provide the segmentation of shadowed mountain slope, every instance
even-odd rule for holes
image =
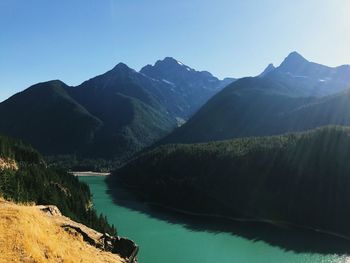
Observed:
[[[228,86],[211,99],[184,125],[159,142],[159,144],[170,143],[184,143],[214,141],[239,137],[251,136],[272,135],[295,131],[301,131],[330,124],[343,125],[350,125],[350,96],[346,88],[350,86],[350,71],[342,76],[343,68],[346,72],[347,66],[332,68],[309,62],[297,53],[291,53],[278,69],[270,65],[261,76],[253,78],[243,78]],[[326,84],[318,80],[331,74],[334,79],[329,79]],[[301,80],[295,74],[304,74],[308,76],[308,81]],[[324,96],[316,96],[315,90],[319,90],[318,94],[322,93],[330,95]]]
[[[84,82],[76,87],[70,87],[59,80],[39,83],[13,96],[0,104],[0,133],[27,141],[46,155],[68,155],[86,158],[101,158],[121,160],[150,145],[173,130],[177,125],[181,124],[212,95],[223,87],[229,80],[220,81],[207,72],[198,72],[192,69],[189,78],[183,78],[182,74],[176,72],[187,71],[187,67],[176,62],[176,66],[172,68],[173,77],[166,77],[175,83],[137,72],[121,62],[110,71]],[[210,88],[204,99],[200,96],[206,88]],[[168,58],[162,62],[172,64],[176,60]],[[191,96],[187,96],[184,90],[188,90]],[[147,72],[146,68],[142,72]]]

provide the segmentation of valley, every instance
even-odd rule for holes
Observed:
[[[94,1],[0,0],[0,263],[324,263],[350,263],[350,26],[349,19],[350,1],[304,1],[247,0],[126,1],[116,0]]]
[[[96,230],[100,236],[111,238],[108,242],[123,240],[126,244],[98,252],[122,261],[137,256],[141,262],[168,262],[170,257],[174,262],[212,262],[218,258],[223,262],[242,261],[261,262],[261,253],[269,255],[266,262],[314,262],[339,263],[348,261],[350,229],[348,223],[350,216],[346,209],[350,201],[347,158],[350,154],[349,66],[342,66],[333,68],[310,62],[294,51],[277,67],[270,65],[258,76],[238,79],[228,78],[220,80],[207,71],[197,71],[170,57],[142,68],[139,73],[121,62],[109,71],[73,87],[57,80],[36,84],[1,103],[0,142],[0,195],[5,199],[20,204],[54,205],[68,218],[83,227]],[[85,242],[86,234],[79,232]]]

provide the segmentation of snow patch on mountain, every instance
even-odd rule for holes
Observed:
[[[176,85],[172,82],[169,81],[165,79],[162,79],[162,81],[170,85],[175,87]]]

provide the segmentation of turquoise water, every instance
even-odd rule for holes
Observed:
[[[140,246],[140,250],[138,258],[140,263],[184,263],[188,262],[195,263],[211,263],[215,262],[226,263],[316,263],[350,263],[350,257],[334,255],[326,255],[303,253],[296,253],[284,250],[270,245],[262,241],[255,242],[250,240],[227,233],[214,233],[203,231],[194,231],[187,228],[180,224],[174,224],[158,219],[151,217],[146,214],[123,207],[115,204],[107,192],[107,187],[103,177],[80,177],[80,180],[88,184],[92,192],[94,205],[97,211],[106,215],[110,223],[112,223],[117,227],[119,235],[132,239]]]

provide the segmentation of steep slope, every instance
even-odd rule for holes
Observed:
[[[166,134],[175,127],[176,121],[163,105],[163,101],[166,96],[162,91],[168,89],[167,84],[152,80],[129,68],[124,64],[118,64],[114,69],[83,83],[77,87],[69,89],[69,94],[88,111],[102,121],[102,124],[89,151],[89,155],[103,157],[117,156],[117,157],[129,155],[145,147]]]
[[[279,124],[281,130],[288,125],[288,130],[301,131],[307,129],[328,125],[343,125],[347,126],[350,125],[350,90],[347,90],[335,95],[331,95],[324,97],[320,99],[314,100],[288,113],[283,116],[283,120]]]
[[[171,57],[168,57],[163,60],[159,60],[153,65],[148,65],[141,69],[141,73],[159,81],[172,85],[172,91],[175,99],[174,103],[178,106],[176,113],[179,118],[187,119],[194,113],[210,98],[226,86],[235,81],[233,78],[227,78],[223,80],[220,80],[207,71],[197,71]]]
[[[285,115],[303,106],[314,102],[315,98],[296,98],[283,95],[285,87],[268,79],[250,78],[245,78],[237,81],[226,88],[212,99],[205,105],[184,125],[159,142],[160,144],[169,143],[181,143],[202,142],[228,139],[238,137],[268,135],[278,134],[299,129],[288,124]],[[304,118],[306,115],[298,116]],[[319,116],[322,117],[322,111]]]
[[[229,217],[268,222],[280,225],[299,226],[331,232],[344,236],[350,237],[350,212],[344,208],[350,206],[350,195],[348,189],[350,185],[348,157],[350,153],[350,128],[329,127],[303,133],[271,137],[256,137],[193,145],[165,145],[144,154],[117,170],[109,180],[112,190],[114,184],[123,185],[142,200],[163,205],[190,212],[225,216]]]
[[[72,152],[83,149],[93,140],[95,133],[101,124],[100,120],[93,116],[69,96],[66,91],[69,87],[60,81],[51,81],[34,85],[24,91],[17,94],[0,104],[0,114],[1,118],[0,127],[0,133],[25,140],[31,143],[41,151],[48,154]]]
[[[57,169],[48,168],[40,154],[28,145],[20,141],[6,137],[0,136],[0,164],[4,164],[0,168],[0,262],[131,262],[135,262],[138,248],[133,241],[116,236],[116,228],[108,224],[106,217],[97,215],[91,201],[91,196],[88,186],[82,183],[73,175]],[[18,206],[3,199],[24,203],[35,203],[41,205],[37,207],[29,206]],[[106,253],[107,250],[115,254]],[[45,204],[54,204],[49,206]],[[46,217],[43,212],[47,213]]]
[[[92,158],[109,158],[122,159],[138,151],[166,134],[176,126],[176,120],[164,105],[164,101],[172,99],[166,95],[170,92],[169,85],[146,77],[122,64],[118,64],[114,69],[83,83],[77,87],[70,87],[59,81],[53,81],[37,84],[22,92],[17,94],[0,104],[0,115],[2,119],[0,126],[0,133],[19,138],[31,143],[43,153],[47,155],[55,155],[60,154]]]
[[[181,124],[211,96],[217,92],[225,85],[234,80],[230,79],[219,80],[207,72],[199,72],[177,63],[166,75],[167,80],[154,76],[153,70],[163,69],[164,64],[173,65],[175,60],[167,59],[162,62],[157,62],[155,67],[150,66],[146,67],[139,73],[122,63],[118,64],[110,71],[84,82],[76,87],[70,87],[57,80],[37,84],[17,94],[0,104],[0,133],[27,141],[46,155],[60,155],[69,156],[69,159],[95,158],[102,158],[120,161],[130,156],[168,134],[177,126]]]
[[[115,227],[108,224],[105,218],[97,215],[95,210],[91,205],[91,194],[87,185],[80,183],[78,179],[72,175],[64,171],[57,169],[48,168],[40,154],[30,146],[20,141],[8,138],[0,135],[0,161],[6,164],[0,168],[0,196],[8,200],[12,200],[18,202],[34,202],[38,204],[49,204],[56,205],[61,210],[63,214],[77,221],[85,224],[102,232],[116,233]]]
[[[265,69],[259,76],[260,77],[264,77],[268,74],[276,69],[274,65],[272,63],[268,65]]]
[[[76,87],[70,87],[57,80],[37,84],[17,94],[0,104],[0,133],[25,140],[47,155],[66,155],[81,158],[101,158],[121,160],[130,156],[148,146],[171,132],[176,126],[181,124],[211,96],[233,80],[227,79],[220,81],[207,72],[198,72],[183,65],[178,64],[174,59],[167,59],[162,62],[157,62],[155,67],[146,67],[139,73],[122,63],[105,73],[89,80]],[[168,63],[178,65],[168,72],[166,77],[169,81],[157,78],[152,74],[152,70],[161,68]]]
[[[180,143],[203,142],[250,136],[273,135],[296,131],[301,131],[330,124],[349,125],[350,121],[349,109],[350,103],[349,93],[346,89],[347,78],[350,77],[350,73],[343,76],[339,70],[344,67],[332,68],[309,62],[296,53],[291,53],[278,69],[270,65],[261,76],[253,78],[243,78],[228,86],[211,99],[184,125],[159,142],[159,144],[170,143]],[[331,94],[323,97],[316,96],[309,97],[315,89],[326,91]],[[334,79],[327,81],[328,85],[318,86],[315,84],[320,83],[319,78],[326,78],[326,75],[332,75]],[[309,78],[297,78],[295,74],[306,74]]]
[[[29,262],[48,263],[65,262],[118,263],[127,262],[119,256],[99,249],[91,245],[84,241],[82,236],[77,232],[69,229],[68,227],[64,228],[63,225],[77,225],[76,223],[64,217],[57,215],[56,216],[48,215],[41,211],[39,207],[33,206],[16,205],[16,204],[4,201],[0,199],[0,263],[17,262]],[[91,228],[88,232],[94,232]]]

